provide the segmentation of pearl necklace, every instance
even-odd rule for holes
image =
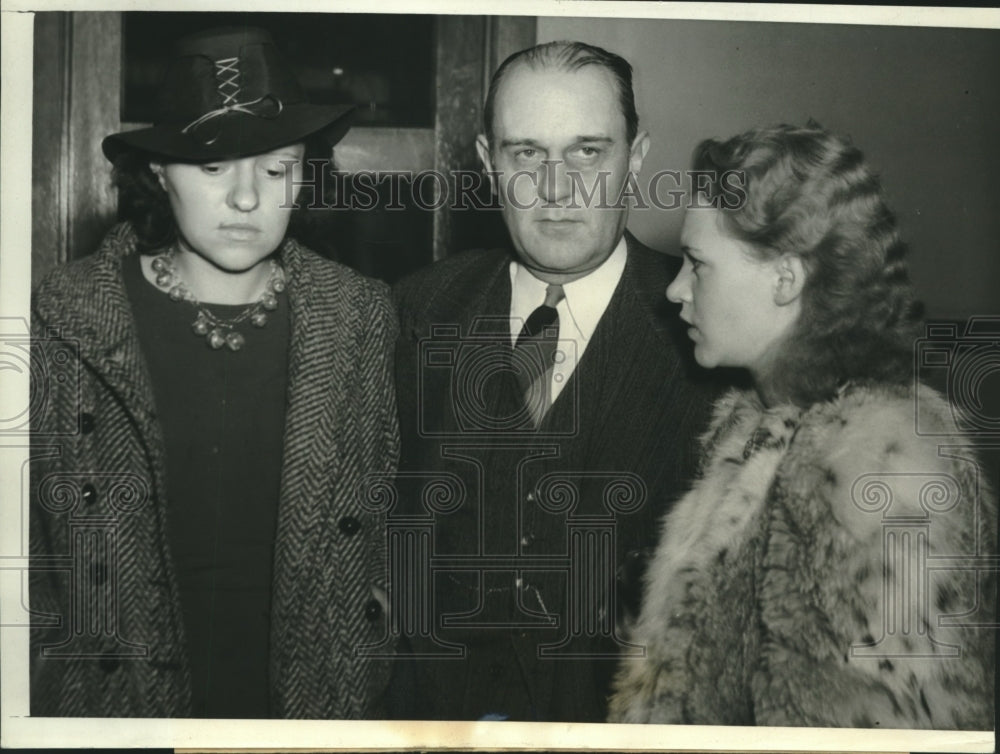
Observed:
[[[234,327],[248,319],[256,328],[263,328],[268,320],[268,313],[277,309],[278,304],[277,295],[285,290],[286,280],[283,268],[273,258],[269,261],[270,273],[265,290],[257,301],[249,305],[235,317],[226,319],[217,316],[207,309],[193,294],[177,273],[175,263],[176,249],[171,249],[153,258],[152,267],[156,275],[155,281],[157,286],[166,290],[171,301],[187,301],[195,307],[197,312],[192,328],[195,335],[205,338],[208,345],[214,350],[220,350],[224,346],[231,351],[239,351],[243,346],[246,338]]]

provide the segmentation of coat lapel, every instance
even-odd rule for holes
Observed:
[[[69,341],[78,349],[80,360],[104,380],[112,391],[122,397],[121,403],[139,429],[147,452],[152,459],[156,474],[154,495],[163,491],[165,462],[160,426],[157,420],[152,387],[122,277],[122,258],[135,252],[136,238],[130,226],[121,223],[108,234],[99,250],[90,259],[91,267],[64,267],[69,278],[60,282],[66,288],[55,295],[41,295],[36,298],[37,313],[51,332],[35,333],[34,338],[58,337]]]
[[[509,312],[511,288],[509,274],[509,256],[494,252],[494,257],[485,265],[470,255],[470,264],[458,269],[452,279],[439,286],[433,291],[421,321],[417,323],[417,330],[412,334],[417,338],[425,336],[436,325],[458,325],[463,336],[475,332],[494,334],[509,333]]]
[[[301,249],[290,240],[283,249],[283,259],[289,278],[288,289],[292,331],[289,356],[289,379],[280,500],[275,546],[272,606],[272,686],[279,712],[287,712],[280,706],[291,697],[311,694],[314,670],[297,655],[306,646],[299,637],[315,635],[316,600],[326,601],[327,593],[315,593],[318,584],[332,589],[338,574],[314,572],[318,566],[334,562],[324,552],[334,544],[324,540],[336,511],[332,481],[338,477],[342,453],[337,428],[347,394],[343,389],[357,348],[348,335],[364,331],[355,321],[361,314],[335,294],[318,295],[317,282],[308,274]],[[333,622],[322,630],[332,638],[342,636],[341,620],[333,610]]]
[[[65,282],[73,295],[38,297],[39,313],[49,328],[55,328],[58,337],[76,341],[82,360],[104,378],[114,390],[125,397],[127,406],[140,408],[141,412],[132,418],[143,424],[148,423],[153,410],[151,386],[135,328],[130,306],[121,277],[122,258],[135,252],[135,237],[128,226],[120,225],[111,231],[100,248],[91,259],[92,267],[86,271],[72,270],[73,278]],[[39,333],[44,337],[50,333]]]

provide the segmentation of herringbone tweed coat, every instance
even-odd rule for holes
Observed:
[[[135,250],[134,232],[125,224],[115,227],[96,254],[54,271],[36,290],[33,305],[34,348],[48,359],[48,372],[33,373],[30,547],[33,565],[30,604],[38,628],[32,632],[31,714],[47,716],[189,716],[190,692],[177,582],[167,545],[164,452],[152,391],[121,277],[121,259]],[[280,255],[288,274],[291,332],[285,441],[274,563],[270,665],[273,708],[278,716],[302,718],[356,718],[372,714],[387,677],[387,665],[355,653],[362,643],[378,644],[384,637],[384,529],[377,514],[363,506],[359,491],[366,473],[391,474],[398,456],[398,431],[390,365],[397,326],[387,288],[288,240]]]
[[[993,729],[995,568],[986,557],[995,552],[996,502],[965,440],[915,433],[915,395],[910,387],[869,386],[844,389],[835,399],[802,411],[786,405],[765,410],[750,393],[732,393],[720,401],[706,441],[704,475],[665,519],[659,548],[648,573],[643,609],[630,638],[646,647],[647,657],[622,662],[611,707],[610,721],[695,724],[966,729]],[[922,430],[940,435],[953,423],[948,405],[937,393],[920,391]]]

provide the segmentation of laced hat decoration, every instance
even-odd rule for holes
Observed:
[[[280,55],[269,33],[257,28],[226,28],[206,31],[186,37],[177,43],[174,58],[163,81],[157,103],[157,117],[152,127],[110,135],[102,143],[104,154],[111,160],[123,149],[136,148],[162,157],[185,161],[203,161],[252,155],[292,143],[321,132],[332,147],[347,133],[352,105],[316,105],[309,103],[291,69]]]

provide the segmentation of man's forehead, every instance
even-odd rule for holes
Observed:
[[[613,73],[603,66],[591,64],[571,68],[553,63],[537,62],[517,62],[506,72],[501,81],[497,93],[497,100],[500,104],[511,88],[530,88],[536,90],[556,91],[566,88],[577,88],[584,85],[605,89],[610,96],[615,96],[617,89]]]
[[[620,127],[624,134],[625,122],[613,73],[600,66],[589,65],[574,69],[552,65],[521,63],[509,70],[501,81],[497,91],[494,109],[494,127],[509,136],[521,140],[533,138],[532,133],[513,133],[537,119],[554,116],[564,126],[577,125],[581,135],[615,136]]]

